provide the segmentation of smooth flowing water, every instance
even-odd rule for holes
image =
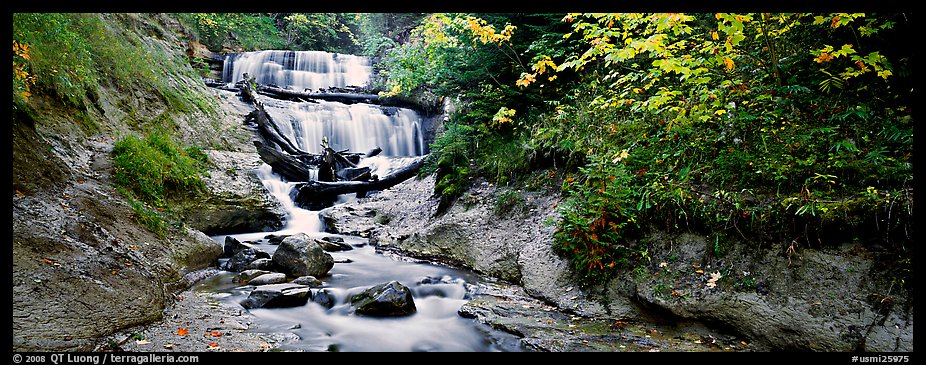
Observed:
[[[325,351],[445,351],[472,352],[525,350],[515,336],[495,330],[458,315],[458,310],[480,284],[480,278],[471,272],[379,253],[367,243],[366,238],[325,233],[317,211],[305,210],[295,205],[290,197],[293,183],[284,181],[266,163],[257,170],[264,185],[282,204],[290,214],[285,227],[277,232],[259,232],[231,235],[241,241],[252,241],[261,249],[272,255],[277,246],[266,243],[266,235],[305,233],[311,237],[339,236],[355,249],[331,253],[336,263],[327,276],[321,278],[324,287],[336,300],[330,309],[311,301],[302,307],[249,310],[256,318],[252,331],[271,333],[289,332],[299,339],[283,344],[282,350]],[[285,135],[305,150],[318,153],[321,137],[327,137],[334,148],[362,152],[378,147],[383,149],[382,155],[362,160],[361,165],[370,166],[375,174],[382,176],[426,152],[421,119],[412,109],[386,108],[369,104],[346,105],[334,102],[300,103],[264,98],[265,106]],[[369,67],[363,75],[350,67],[369,64],[367,60],[353,56],[310,53],[303,55],[299,52],[266,51],[239,55],[226,62],[226,74],[252,73],[257,79],[309,88],[309,80],[347,80],[346,85],[369,79]],[[395,280],[412,289],[417,312],[411,316],[387,318],[359,316],[350,312],[348,297],[372,286]],[[246,298],[253,287],[232,283],[235,273],[227,272],[197,284],[196,290],[216,293],[224,300],[236,305]],[[224,243],[225,235],[212,237],[219,243]],[[342,195],[342,203],[353,198]],[[304,56],[312,56],[315,61],[308,62]],[[317,89],[327,84],[310,84]]]

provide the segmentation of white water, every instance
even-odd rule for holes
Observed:
[[[277,123],[283,133],[302,150],[316,154],[321,152],[320,144],[323,137],[327,137],[333,149],[364,153],[376,147],[381,147],[383,156],[419,156],[424,154],[426,145],[422,128],[422,118],[413,110],[405,108],[385,107],[365,103],[349,104],[327,101],[297,103],[266,98],[264,103],[265,109]]]
[[[335,300],[335,305],[329,309],[313,302],[299,307],[248,310],[257,318],[250,331],[265,333],[289,332],[297,336],[298,340],[285,342],[280,349],[291,351],[410,352],[414,351],[465,352],[524,351],[515,337],[461,317],[457,313],[479,281],[478,276],[470,272],[380,254],[361,237],[329,234],[325,233],[317,211],[304,210],[295,205],[288,195],[292,184],[284,181],[265,164],[258,169],[258,173],[267,189],[280,200],[290,216],[284,228],[275,232],[259,232],[230,235],[241,241],[259,242],[269,234],[293,234],[302,232],[314,237],[338,236],[356,248],[349,251],[330,252],[336,263],[327,276],[321,278],[323,287]],[[411,288],[417,312],[407,317],[384,318],[365,317],[350,312],[349,297],[375,285],[388,282],[395,280]],[[236,285],[232,281],[235,273],[226,273],[197,284],[197,290],[218,293],[223,300],[236,305],[246,298],[253,287]],[[377,157],[371,159],[375,168],[381,171],[399,167],[412,158],[397,158]],[[258,242],[257,247],[272,255],[277,246]],[[215,241],[224,242],[226,236],[214,236]]]
[[[248,310],[257,318],[251,330],[268,333],[289,332],[299,339],[284,343],[281,349],[300,351],[523,351],[515,337],[461,317],[457,313],[479,278],[472,273],[380,254],[361,237],[327,234],[317,212],[300,208],[293,203],[290,193],[295,183],[284,181],[265,163],[257,171],[264,185],[280,202],[289,214],[284,228],[275,232],[259,232],[231,235],[241,241],[251,241],[271,255],[277,247],[261,242],[268,234],[287,234],[305,233],[313,237],[339,236],[354,246],[354,250],[330,253],[336,262],[329,274],[321,278],[324,287],[335,299],[335,305],[329,309],[313,302],[299,307]],[[386,108],[368,104],[347,105],[335,102],[297,103],[265,98],[265,107],[286,136],[304,150],[318,154],[322,137],[327,137],[334,150],[348,149],[353,152],[365,152],[377,146],[384,150],[376,157],[362,159],[360,166],[371,166],[372,173],[383,176],[426,153],[420,118],[412,109]],[[258,82],[310,88],[329,82],[350,84],[369,78],[369,68],[363,71],[359,60],[341,55],[327,58],[337,60],[333,65],[320,55],[311,52],[312,62],[297,58],[288,62],[284,51],[267,51],[241,55],[237,61],[226,63],[228,74],[237,77],[246,72],[257,77]],[[350,295],[395,279],[412,290],[417,312],[411,316],[392,318],[372,318],[351,314],[348,302]],[[196,289],[217,293],[226,301],[237,306],[253,288],[232,283],[233,273],[225,273],[198,284]],[[283,70],[285,62],[295,63],[297,71]],[[216,242],[223,243],[226,236],[214,236]],[[339,202],[353,199],[345,195]]]
[[[234,54],[226,58],[223,71],[223,81],[230,83],[234,83],[242,79],[244,72],[255,78],[258,83],[268,85],[289,86],[298,91],[311,90],[316,91],[330,87],[365,86],[369,81],[372,66],[369,59],[365,57],[317,51],[281,51],[271,50]]]

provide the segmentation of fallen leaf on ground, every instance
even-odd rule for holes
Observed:
[[[167,343],[169,344],[165,344],[162,346],[166,349],[172,349],[174,345]]]
[[[268,349],[272,346],[270,344],[266,343],[262,343],[258,345],[262,349]]]
[[[711,278],[707,280],[707,287],[709,288],[713,288],[716,286],[716,282],[723,276],[719,273],[720,272],[710,273]]]
[[[208,344],[208,348],[211,349],[219,349],[219,344],[215,342],[211,342],[213,343]]]
[[[181,336],[187,336],[189,332],[189,330],[181,327],[180,329],[179,327],[176,333]]]
[[[150,344],[150,341],[144,340],[136,340],[136,345],[145,345]]]

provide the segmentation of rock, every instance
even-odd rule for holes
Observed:
[[[357,314],[372,316],[404,316],[416,313],[417,309],[413,299],[411,290],[407,287],[396,281],[392,281],[387,283],[374,286],[360,293],[351,296],[349,300],[353,312]]]
[[[313,276],[302,276],[292,280],[292,284],[306,285],[314,288],[322,286],[323,284],[322,282]]]
[[[344,243],[342,238],[336,237],[327,237],[324,239],[316,239],[315,242],[321,245],[324,250],[330,252],[345,251],[353,249],[351,245]],[[333,240],[336,238],[338,240]]]
[[[262,275],[271,273],[270,271],[262,270],[249,269],[241,272],[237,275],[235,277],[233,280],[238,283],[247,283],[254,278]]]
[[[334,260],[332,256],[324,251],[322,247],[304,233],[300,233],[288,237],[283,240],[272,257],[273,264],[286,274],[292,277],[296,277],[310,275],[316,277],[322,277],[334,266]]]
[[[240,272],[249,269],[248,266],[254,261],[260,258],[270,258],[270,255],[263,251],[251,248],[245,248],[237,253],[228,260],[223,267],[226,271]]]
[[[272,308],[293,307],[305,305],[311,298],[311,288],[305,286],[288,284],[276,284],[274,285],[266,285],[258,287],[251,292],[248,297],[240,303],[245,309],[264,308]]]
[[[247,153],[226,151],[208,150],[207,153],[211,162],[207,177],[202,180],[206,183],[206,193],[198,197],[178,204],[178,209],[185,217],[185,222],[194,228],[209,234],[270,231],[280,229],[287,218],[287,213],[280,203],[263,185],[257,175],[256,169],[261,166],[261,160],[256,152]]]
[[[327,309],[331,309],[334,305],[336,300],[334,296],[326,289],[322,289],[314,292],[313,295],[312,302],[319,304]]]
[[[231,236],[226,236],[223,247],[224,251],[223,250],[224,257],[232,257],[237,253],[245,248],[253,248],[248,245],[242,243],[235,238]]]
[[[282,273],[267,273],[256,277],[248,281],[248,285],[253,285],[258,286],[262,285],[277,284],[286,282],[286,275]]]
[[[272,270],[273,266],[272,259],[268,258],[261,258],[253,261],[245,267],[247,269],[268,270]]]
[[[282,241],[284,238],[291,236],[289,235],[279,235],[271,234],[266,236],[263,238],[267,239],[269,244],[274,245],[279,245]]]

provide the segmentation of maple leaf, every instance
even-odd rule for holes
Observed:
[[[214,350],[216,350],[220,348],[219,344],[215,342],[211,342],[213,343],[208,344],[208,348]]]
[[[179,328],[178,329],[176,333],[180,336],[187,336],[189,332],[190,331],[186,328],[181,328],[183,327]]]

